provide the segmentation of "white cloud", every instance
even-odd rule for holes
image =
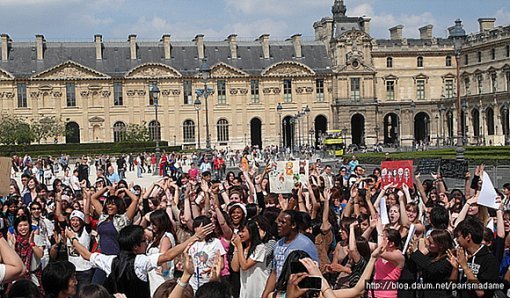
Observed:
[[[111,18],[100,18],[89,15],[83,15],[82,18],[81,17],[83,23],[88,26],[96,26],[109,25],[113,23],[115,21]]]
[[[503,25],[508,25],[508,23],[510,19],[510,11],[508,11],[504,9],[500,9],[495,13],[495,17],[497,20],[497,22]]]
[[[403,34],[403,38],[419,38],[419,28],[426,25],[430,24],[434,25],[434,36],[442,36],[442,28],[436,28],[437,21],[434,18],[430,12],[426,12],[419,15],[413,14],[403,14],[396,16],[389,14],[373,15],[371,23],[371,35],[380,38],[389,38],[389,33],[388,29],[397,25],[404,25]]]
[[[347,13],[346,14],[350,16],[365,16],[370,17],[374,15],[373,10],[374,12],[372,5],[367,3],[363,3],[365,4],[358,5],[352,8],[353,9],[348,9]]]
[[[34,5],[49,5],[53,4],[66,3],[66,4],[74,2],[74,3],[82,1],[80,0],[22,0],[24,1],[18,0],[0,0],[0,7],[3,6],[25,6],[23,7]]]
[[[271,19],[261,19],[250,22],[242,22],[236,23],[230,26],[230,30],[234,30],[234,32],[231,32],[224,36],[226,36],[231,33],[236,33],[242,38],[252,38],[254,39],[258,37],[262,34],[268,33],[275,39],[279,39],[283,38],[288,29],[288,24],[284,21],[278,21]]]

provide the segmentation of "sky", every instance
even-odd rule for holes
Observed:
[[[0,0],[0,33],[6,33],[15,41],[34,40],[36,34],[43,34],[48,41],[92,41],[94,34],[103,34],[103,40],[127,40],[128,34],[137,34],[138,40],[159,40],[163,34],[171,34],[173,40],[188,41],[198,34],[205,34],[205,40],[223,40],[232,33],[238,34],[238,40],[253,40],[262,34],[269,33],[271,39],[284,40],[297,33],[302,34],[303,38],[314,39],[313,23],[331,14],[332,0],[144,0]],[[478,17],[496,17],[496,25],[510,25],[510,0],[345,0],[348,16],[364,16],[371,17],[371,36],[375,38],[389,38],[389,28],[400,24],[404,26],[403,36],[407,38],[419,38],[418,28],[428,24],[434,25],[433,34],[437,37],[446,37],[447,28],[453,25],[456,18],[462,19],[467,32],[478,32]]]

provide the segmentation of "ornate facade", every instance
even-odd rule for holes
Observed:
[[[205,146],[206,131],[204,103],[199,111],[195,111],[196,90],[205,88],[199,73],[199,67],[205,60],[211,67],[211,78],[206,82],[212,93],[208,98],[208,114],[211,142],[215,147],[281,144],[286,146],[313,143],[328,129],[342,129],[349,144],[372,146],[377,143],[410,146],[418,142],[434,144],[452,144],[456,134],[457,121],[462,121],[467,141],[471,144],[505,144],[509,134],[510,40],[510,27],[494,27],[494,19],[480,19],[480,32],[469,34],[460,57],[460,77],[463,117],[457,120],[455,106],[457,74],[452,40],[433,37],[431,24],[420,28],[420,39],[408,39],[402,36],[402,25],[390,28],[390,39],[375,39],[370,36],[370,19],[365,17],[348,17],[343,1],[335,0],[331,16],[314,23],[315,40],[306,40],[297,34],[284,41],[271,41],[267,33],[252,42],[238,41],[236,35],[229,35],[225,41],[204,41],[204,35],[198,35],[190,42],[172,41],[170,35],[164,35],[159,42],[138,42],[135,35],[130,35],[127,42],[109,42],[96,35],[93,42],[47,42],[42,35],[36,35],[36,42],[15,42],[6,33],[0,36],[0,113],[13,113],[29,120],[50,117],[61,118],[72,133],[59,142],[104,142],[119,141],[128,123],[147,123],[152,137],[167,141],[170,145]],[[160,91],[157,122],[154,104],[149,97],[149,90],[156,83]],[[279,114],[277,107],[279,102],[283,108]]]

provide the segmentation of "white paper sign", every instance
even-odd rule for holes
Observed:
[[[269,173],[270,191],[273,193],[292,193],[292,190],[295,186],[296,182],[307,183],[308,185],[309,169],[308,164],[308,160],[295,160],[293,161],[279,161],[276,166],[276,169],[274,169]]]
[[[495,200],[498,195],[495,190],[492,182],[488,174],[484,171],[483,174],[482,181],[482,185],[478,200],[478,205],[480,205],[488,207],[494,209],[498,209],[500,204],[496,204]]]
[[[493,233],[495,229],[494,228],[494,218],[491,218],[488,223],[486,227],[491,229],[492,231]]]
[[[388,224],[390,223],[387,210],[386,202],[386,198],[384,197],[381,198],[379,207],[380,211],[381,222],[383,225]]]
[[[406,254],[409,245],[415,233],[416,229],[415,225],[413,224],[411,224],[410,227],[404,247],[403,251],[402,249],[402,254]]]

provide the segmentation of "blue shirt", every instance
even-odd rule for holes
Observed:
[[[318,252],[314,243],[307,237],[300,233],[292,242],[286,244],[285,242],[286,238],[280,239],[276,244],[274,251],[273,268],[276,268],[276,279],[278,280],[279,277],[286,259],[291,252],[296,250],[300,250],[304,251],[309,254],[314,261],[319,262]]]
[[[120,177],[117,172],[115,172],[113,173],[107,177],[109,181],[113,184],[118,183],[120,181]]]

